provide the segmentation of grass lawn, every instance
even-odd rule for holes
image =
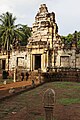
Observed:
[[[25,118],[25,116],[29,117],[27,120],[44,120],[44,102],[43,100],[44,96],[44,92],[49,88],[50,88],[54,89],[56,97],[55,105],[54,110],[54,120],[80,120],[80,83],[72,82],[53,82],[49,83],[46,83],[43,85],[30,91],[22,93],[22,94],[16,96],[4,101],[0,102],[0,120],[13,120],[13,115],[15,119],[16,120],[26,120]],[[25,115],[25,110],[28,114]],[[14,115],[13,113],[15,113],[15,117]]]

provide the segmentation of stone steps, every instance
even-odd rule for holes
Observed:
[[[35,72],[33,71],[29,73],[29,77],[28,80],[33,81],[31,80],[38,81],[38,72]]]

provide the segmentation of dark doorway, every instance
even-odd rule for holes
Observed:
[[[41,55],[35,55],[35,70],[38,70],[36,69],[41,68]]]
[[[5,66],[6,60],[2,60],[2,69],[6,70],[5,69]]]

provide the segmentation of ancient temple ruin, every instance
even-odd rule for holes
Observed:
[[[80,69],[80,53],[76,54],[76,49],[75,42],[73,42],[72,47],[70,49],[66,49],[64,44],[63,43],[59,34],[58,33],[58,27],[55,18],[55,12],[49,13],[47,8],[45,4],[41,4],[41,5],[37,14],[35,17],[35,22],[33,23],[32,30],[32,36],[33,37],[29,38],[29,42],[27,46],[28,53],[27,56],[27,68],[32,71],[34,70],[38,70],[38,68],[41,68],[42,71],[46,72],[47,68],[50,67],[74,67],[72,68],[79,67]]]
[[[55,18],[55,14],[54,12],[50,13],[48,11],[48,7],[47,9],[46,4],[41,4],[39,10],[36,15],[35,18],[35,20],[32,26],[32,35],[29,39],[28,45],[26,46],[25,50],[20,51],[20,49],[18,50],[12,51],[10,54],[9,64],[9,68],[11,71],[14,67],[18,68],[18,66],[22,67],[27,70],[32,71],[38,70],[39,68],[43,71],[41,72],[46,72],[47,70],[47,68],[62,68],[60,67],[69,68],[80,68],[80,51],[78,51],[75,36],[70,48],[67,48],[63,42],[60,35],[58,33],[58,27]],[[0,58],[3,63],[3,67],[7,66],[7,61],[8,57],[6,56],[0,56]],[[8,67],[4,68],[7,69],[7,68]],[[5,65],[4,63],[5,61]]]
[[[29,38],[29,42],[27,46],[29,54],[28,56],[30,63],[31,64],[28,64],[29,69],[32,70],[38,70],[36,69],[41,68],[42,71],[46,71],[46,68],[49,66],[55,66],[55,62],[54,55],[56,58],[56,51],[62,49],[63,45],[60,37],[58,34],[58,27],[55,20],[55,14],[54,12],[50,13],[49,13],[47,8],[45,4],[42,4],[40,7],[38,12],[35,18],[35,22],[33,23],[32,30],[32,36],[33,37]]]

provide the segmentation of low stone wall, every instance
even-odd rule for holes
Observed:
[[[45,83],[47,80],[48,82],[53,81],[67,81],[80,82],[80,71],[58,71],[60,72],[55,72],[49,73],[51,72],[43,73],[42,75],[44,79]]]

